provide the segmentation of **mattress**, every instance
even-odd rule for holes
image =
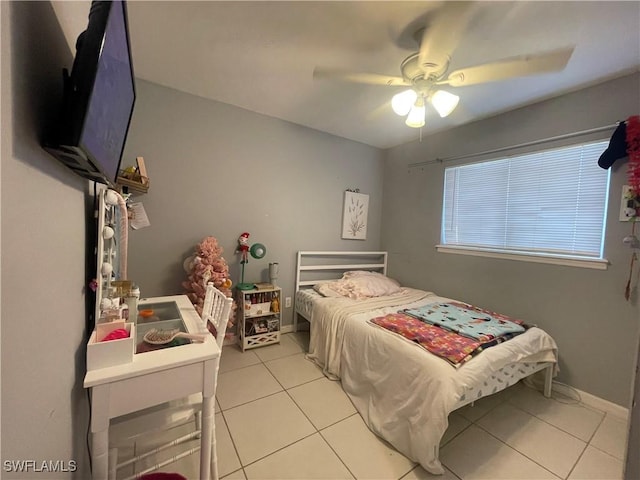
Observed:
[[[307,357],[322,367],[326,377],[341,381],[344,389],[371,430],[386,440],[407,457],[419,463],[428,471],[435,474],[444,473],[439,460],[439,443],[448,425],[449,412],[478,398],[497,392],[534,372],[557,362],[557,347],[552,338],[541,329],[534,327],[506,342],[487,349],[457,369],[446,361],[429,353],[419,346],[399,336],[369,323],[369,319],[407,308],[416,308],[430,303],[453,301],[430,292],[403,288],[401,294],[362,301],[357,301],[344,298],[325,298],[310,289],[296,294],[296,310],[311,322],[310,345]]]

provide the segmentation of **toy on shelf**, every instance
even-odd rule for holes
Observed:
[[[279,313],[280,312],[280,308],[278,296],[277,292],[274,292],[272,296],[273,297],[271,301],[271,311],[275,313]]]
[[[238,246],[235,253],[240,253],[241,257],[241,280],[237,287],[240,290],[249,290],[254,288],[254,283],[244,283],[244,276],[245,266],[248,261],[249,255],[256,259],[262,259],[266,254],[266,247],[260,243],[256,243],[249,247],[249,238],[250,234],[246,232],[243,232],[238,239]]]
[[[237,250],[241,255],[241,263],[243,264],[248,262],[248,255],[250,247],[249,246],[249,238],[250,234],[247,232],[242,233],[238,239],[239,244]]]
[[[149,179],[143,157],[137,157],[136,160],[137,167],[131,166],[127,167],[119,171],[117,179],[117,185],[121,188],[124,193],[136,193],[140,194],[147,193],[149,188]]]

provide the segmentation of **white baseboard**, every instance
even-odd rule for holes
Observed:
[[[629,417],[629,409],[604,399],[572,387],[577,392],[580,394],[581,402],[585,405],[605,412],[623,420],[627,421]]]
[[[295,330],[293,330],[293,325],[282,325],[280,331],[282,334],[291,333]]]
[[[573,398],[576,396],[575,400],[579,400],[585,406],[604,412],[622,420],[627,421],[629,417],[629,409],[627,408],[596,396],[578,389],[572,386],[554,380],[552,386],[552,393],[556,393],[562,396]],[[531,376],[523,379],[524,383],[542,392],[542,382],[540,377]]]

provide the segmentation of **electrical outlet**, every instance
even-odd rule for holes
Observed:
[[[286,297],[285,300],[285,308],[290,308],[291,306],[291,297]]]
[[[640,203],[638,199],[633,197],[630,193],[630,188],[628,185],[624,185],[622,189],[621,202],[620,207],[619,220],[627,222],[631,219],[638,216],[638,213],[640,213]]]

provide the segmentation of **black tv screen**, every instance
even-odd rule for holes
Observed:
[[[95,1],[91,4],[88,27],[78,38],[72,71],[70,77],[65,70],[62,118],[57,130],[45,144],[44,148],[81,176],[110,185],[115,185],[128,132],[136,97],[134,76],[131,55],[126,1]]]

